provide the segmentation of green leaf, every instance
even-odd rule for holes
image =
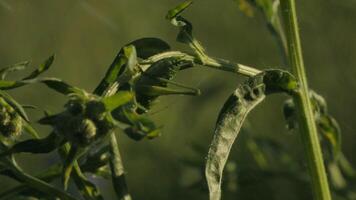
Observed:
[[[65,95],[73,94],[77,94],[81,95],[85,94],[85,91],[81,89],[74,86],[72,86],[65,82],[59,79],[55,78],[43,78],[45,79],[40,79],[40,82],[44,83],[46,86],[56,91]]]
[[[161,39],[155,38],[142,38],[129,43],[122,48],[121,48],[119,52],[110,66],[106,73],[104,77],[94,91],[94,94],[101,95],[114,83],[125,70],[125,66],[128,60],[128,57],[135,58],[135,55],[129,53],[130,49],[127,49],[128,46],[134,46],[135,50],[138,54],[136,56],[140,58],[145,59],[158,53],[161,53],[170,49],[169,45]],[[127,52],[125,54],[125,47]],[[131,51],[134,49],[131,47]],[[131,66],[132,68],[132,63]]]
[[[27,80],[35,78],[44,72],[47,71],[52,64],[54,60],[55,56],[56,55],[53,55],[51,56],[42,64],[34,71],[29,75],[27,77],[23,78],[23,80]]]
[[[170,80],[172,80],[175,76],[179,70],[187,68],[193,66],[193,63],[181,60],[178,58],[165,58],[167,59],[162,59],[152,64],[147,70],[143,72],[141,76],[135,81],[134,86],[136,94],[136,99],[138,103],[148,109],[154,100],[156,100],[161,94],[159,92],[154,94],[147,89],[153,90],[158,87],[161,89],[166,88],[168,83],[172,83]],[[189,91],[180,91],[169,89],[167,90],[171,90],[170,93],[174,93],[176,94],[181,92],[186,93],[193,94],[193,95],[197,94],[197,90],[193,90],[184,86],[183,87],[181,85],[177,87],[182,87],[182,88],[189,89]],[[178,84],[173,83],[174,85]],[[162,92],[166,93],[165,91]]]
[[[75,169],[74,170],[72,174],[73,178],[74,181],[81,194],[84,198],[84,199],[93,200],[103,200],[103,198],[100,193],[99,189],[91,182],[86,178],[82,171],[80,166],[79,165],[75,158],[72,163],[72,167],[68,168],[71,172],[71,168]],[[70,152],[71,154],[70,150],[73,149],[69,143],[64,144],[59,150],[59,155],[60,153],[61,158],[65,160],[65,162],[68,162],[68,158],[71,157]],[[78,154],[80,155],[81,154],[78,150]],[[84,154],[85,150],[81,152]],[[67,182],[69,180],[69,176],[68,175],[68,179]],[[66,168],[64,165],[64,169]]]
[[[39,137],[39,135],[36,130],[32,127],[30,123],[25,123],[23,126],[24,130],[34,138],[38,139]]]
[[[136,140],[140,140],[144,138],[148,138],[151,139],[155,137],[159,136],[159,130],[160,130],[151,119],[144,114],[139,114],[133,109],[125,107],[112,111],[114,112],[112,114],[116,121],[117,120],[124,123],[129,125],[129,127],[125,128],[124,131],[130,138]]]
[[[54,150],[58,147],[63,144],[63,140],[56,134],[52,132],[52,133],[47,136],[47,137],[40,139],[30,139],[23,141],[17,143],[9,149],[5,151],[0,153],[0,157],[7,156],[16,153],[24,153],[22,152],[29,153],[36,153],[34,154],[43,153],[48,153]]]
[[[237,136],[248,113],[261,102],[265,97],[265,87],[261,76],[248,79],[250,80],[238,88],[228,99],[220,112],[216,126],[214,137],[210,146],[207,158],[205,173],[209,189],[210,196],[210,200],[220,200],[221,194],[221,187],[223,170],[228,158],[232,146]]]
[[[22,61],[24,62],[17,63],[8,67],[6,67],[0,70],[0,79],[3,80],[6,78],[7,74],[11,72],[23,70],[29,65],[30,61]]]
[[[111,96],[103,98],[102,101],[104,103],[106,110],[111,111],[115,109],[132,101],[133,99],[133,93],[131,92],[124,91],[120,91],[115,94]]]
[[[29,84],[34,83],[37,81],[34,79],[28,79],[30,80],[14,81],[0,80],[0,89],[5,90],[12,89],[23,86]]]
[[[141,38],[131,42],[128,44],[124,46],[128,46],[131,45],[135,46],[137,53],[137,57],[141,58],[142,59],[146,59],[156,54],[171,50],[169,44],[162,40],[158,38],[153,38],[147,37],[149,38]]]
[[[73,166],[80,154],[80,150],[76,147],[72,145],[67,156],[64,162],[63,166],[63,170],[62,181],[64,186],[64,190],[66,190],[68,189],[68,185],[71,174],[73,167]]]
[[[186,1],[182,2],[182,3],[178,5],[174,8],[168,11],[167,16],[166,14],[166,19],[170,20],[176,17],[180,14],[194,2],[191,1]]]
[[[112,64],[111,64],[104,77],[99,84],[95,89],[93,93],[100,96],[116,81],[120,74],[124,71],[124,67],[127,61],[122,52],[121,50],[118,55],[115,58]]]

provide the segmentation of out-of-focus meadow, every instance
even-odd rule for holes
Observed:
[[[97,85],[120,48],[132,40],[144,37],[159,37],[169,42],[173,49],[191,51],[185,46],[174,41],[177,31],[164,17],[167,11],[178,3],[178,0],[106,0],[102,1],[86,0],[0,0],[0,68],[24,60],[32,60],[32,66],[39,64],[52,53],[56,54],[55,64],[46,75],[58,77],[72,84],[90,91]],[[195,184],[201,177],[198,165],[204,163],[218,113],[226,99],[244,78],[240,76],[201,67],[183,71],[178,76],[177,81],[201,89],[202,95],[197,97],[185,96],[163,97],[153,108],[152,115],[157,123],[163,126],[163,134],[159,138],[137,142],[129,139],[126,135],[120,133],[119,142],[127,174],[128,185],[134,199],[207,199],[207,192],[203,184]],[[355,149],[356,141],[356,59],[356,2],[352,0],[333,1],[329,0],[299,0],[297,4],[304,55],[310,86],[326,98],[330,112],[338,121],[342,130],[342,149],[351,162],[356,165]],[[184,15],[194,24],[194,32],[210,55],[261,68],[274,67],[284,67],[279,50],[264,21],[262,15],[258,12],[251,18],[244,15],[233,0],[196,0]],[[248,119],[252,130],[249,134],[273,139],[283,145],[297,159],[302,160],[302,148],[298,133],[291,133],[286,130],[282,112],[282,104],[286,96],[276,96],[270,98],[255,110]],[[250,178],[254,183],[240,191],[245,199],[299,199],[292,194],[298,193],[298,189],[286,180],[271,180],[267,177],[252,174]],[[11,92],[19,102],[34,105],[53,112],[61,111],[66,98],[38,84],[24,87]],[[57,159],[54,155],[34,156],[21,155],[19,161],[27,171],[34,173],[40,171]],[[235,161],[236,169],[254,167],[250,153],[246,153],[245,136],[242,132],[230,158]],[[111,182],[98,179],[105,197],[115,200],[111,186]],[[0,188],[7,188],[16,184],[9,179],[1,177]],[[31,119],[35,121],[43,115],[42,111],[30,110]],[[47,127],[35,126],[45,135],[51,130]],[[231,197],[226,195],[226,199],[236,199],[231,191]],[[191,163],[197,163],[198,167],[192,167]]]

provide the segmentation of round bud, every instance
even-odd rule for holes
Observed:
[[[96,137],[96,135],[97,129],[93,121],[89,119],[83,119],[78,123],[80,124],[76,123],[77,127],[76,128],[73,136],[74,142],[80,145],[87,145],[94,141]]]
[[[16,112],[9,104],[7,104],[5,100],[1,98],[0,101],[0,134],[1,134],[6,137],[16,137],[20,135],[22,130],[22,120],[20,116]]]
[[[104,118],[105,114],[105,106],[102,102],[94,100],[90,101],[86,104],[86,110],[85,114],[88,118],[92,119],[96,119],[100,120]]]
[[[77,99],[73,100],[70,100],[66,105],[67,110],[73,115],[79,115],[84,113],[85,107],[84,103],[81,101]]]

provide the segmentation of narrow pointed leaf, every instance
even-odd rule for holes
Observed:
[[[79,149],[74,146],[73,145],[70,149],[65,161],[64,160],[63,170],[62,181],[64,186],[64,190],[66,190],[68,189],[68,185],[71,174],[73,167],[73,166],[77,159],[80,152]]]
[[[137,53],[137,57],[144,59],[146,59],[156,54],[164,52],[170,50],[170,46],[164,41],[158,38],[151,38],[147,37],[149,38],[144,38],[138,39],[124,46],[132,45],[135,46]]]
[[[41,153],[48,153],[54,150],[63,143],[62,139],[52,132],[52,133],[47,136],[47,137],[40,139],[30,139],[23,141],[17,143],[9,149],[5,151],[0,153],[0,157],[6,156],[9,155],[16,153],[36,153],[34,154]]]
[[[136,99],[138,103],[148,110],[153,101],[157,99],[160,95],[159,94],[153,95],[147,95],[146,89],[148,86],[161,87],[167,87],[167,84],[172,82],[171,81],[181,69],[193,66],[193,63],[180,60],[176,58],[166,58],[168,59],[163,59],[156,62],[151,65],[138,79],[135,83]],[[190,91],[194,91],[193,90],[189,89]],[[194,90],[196,92],[198,90]],[[188,88],[189,87],[183,87]]]
[[[30,61],[22,61],[24,62],[17,63],[8,67],[6,67],[0,70],[0,79],[3,80],[4,80],[8,73],[12,72],[17,71],[23,70],[29,65]]]
[[[55,78],[43,78],[45,79],[41,79],[40,82],[44,83],[46,86],[56,91],[65,95],[74,94],[79,94],[81,95],[85,93],[83,90],[76,87],[72,86],[65,82],[59,79]]]
[[[23,80],[27,80],[35,78],[44,72],[47,71],[52,64],[54,60],[55,55],[50,56],[43,64],[42,64],[34,71],[29,75],[27,77],[23,78]]]
[[[194,2],[191,1],[186,1],[182,2],[182,3],[178,5],[174,8],[168,11],[167,16],[166,14],[166,19],[169,19],[170,20],[174,18],[184,11],[187,8]]]

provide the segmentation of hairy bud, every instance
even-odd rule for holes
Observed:
[[[0,134],[6,137],[17,137],[21,134],[22,128],[22,120],[20,116],[16,112],[4,99],[0,98]]]

